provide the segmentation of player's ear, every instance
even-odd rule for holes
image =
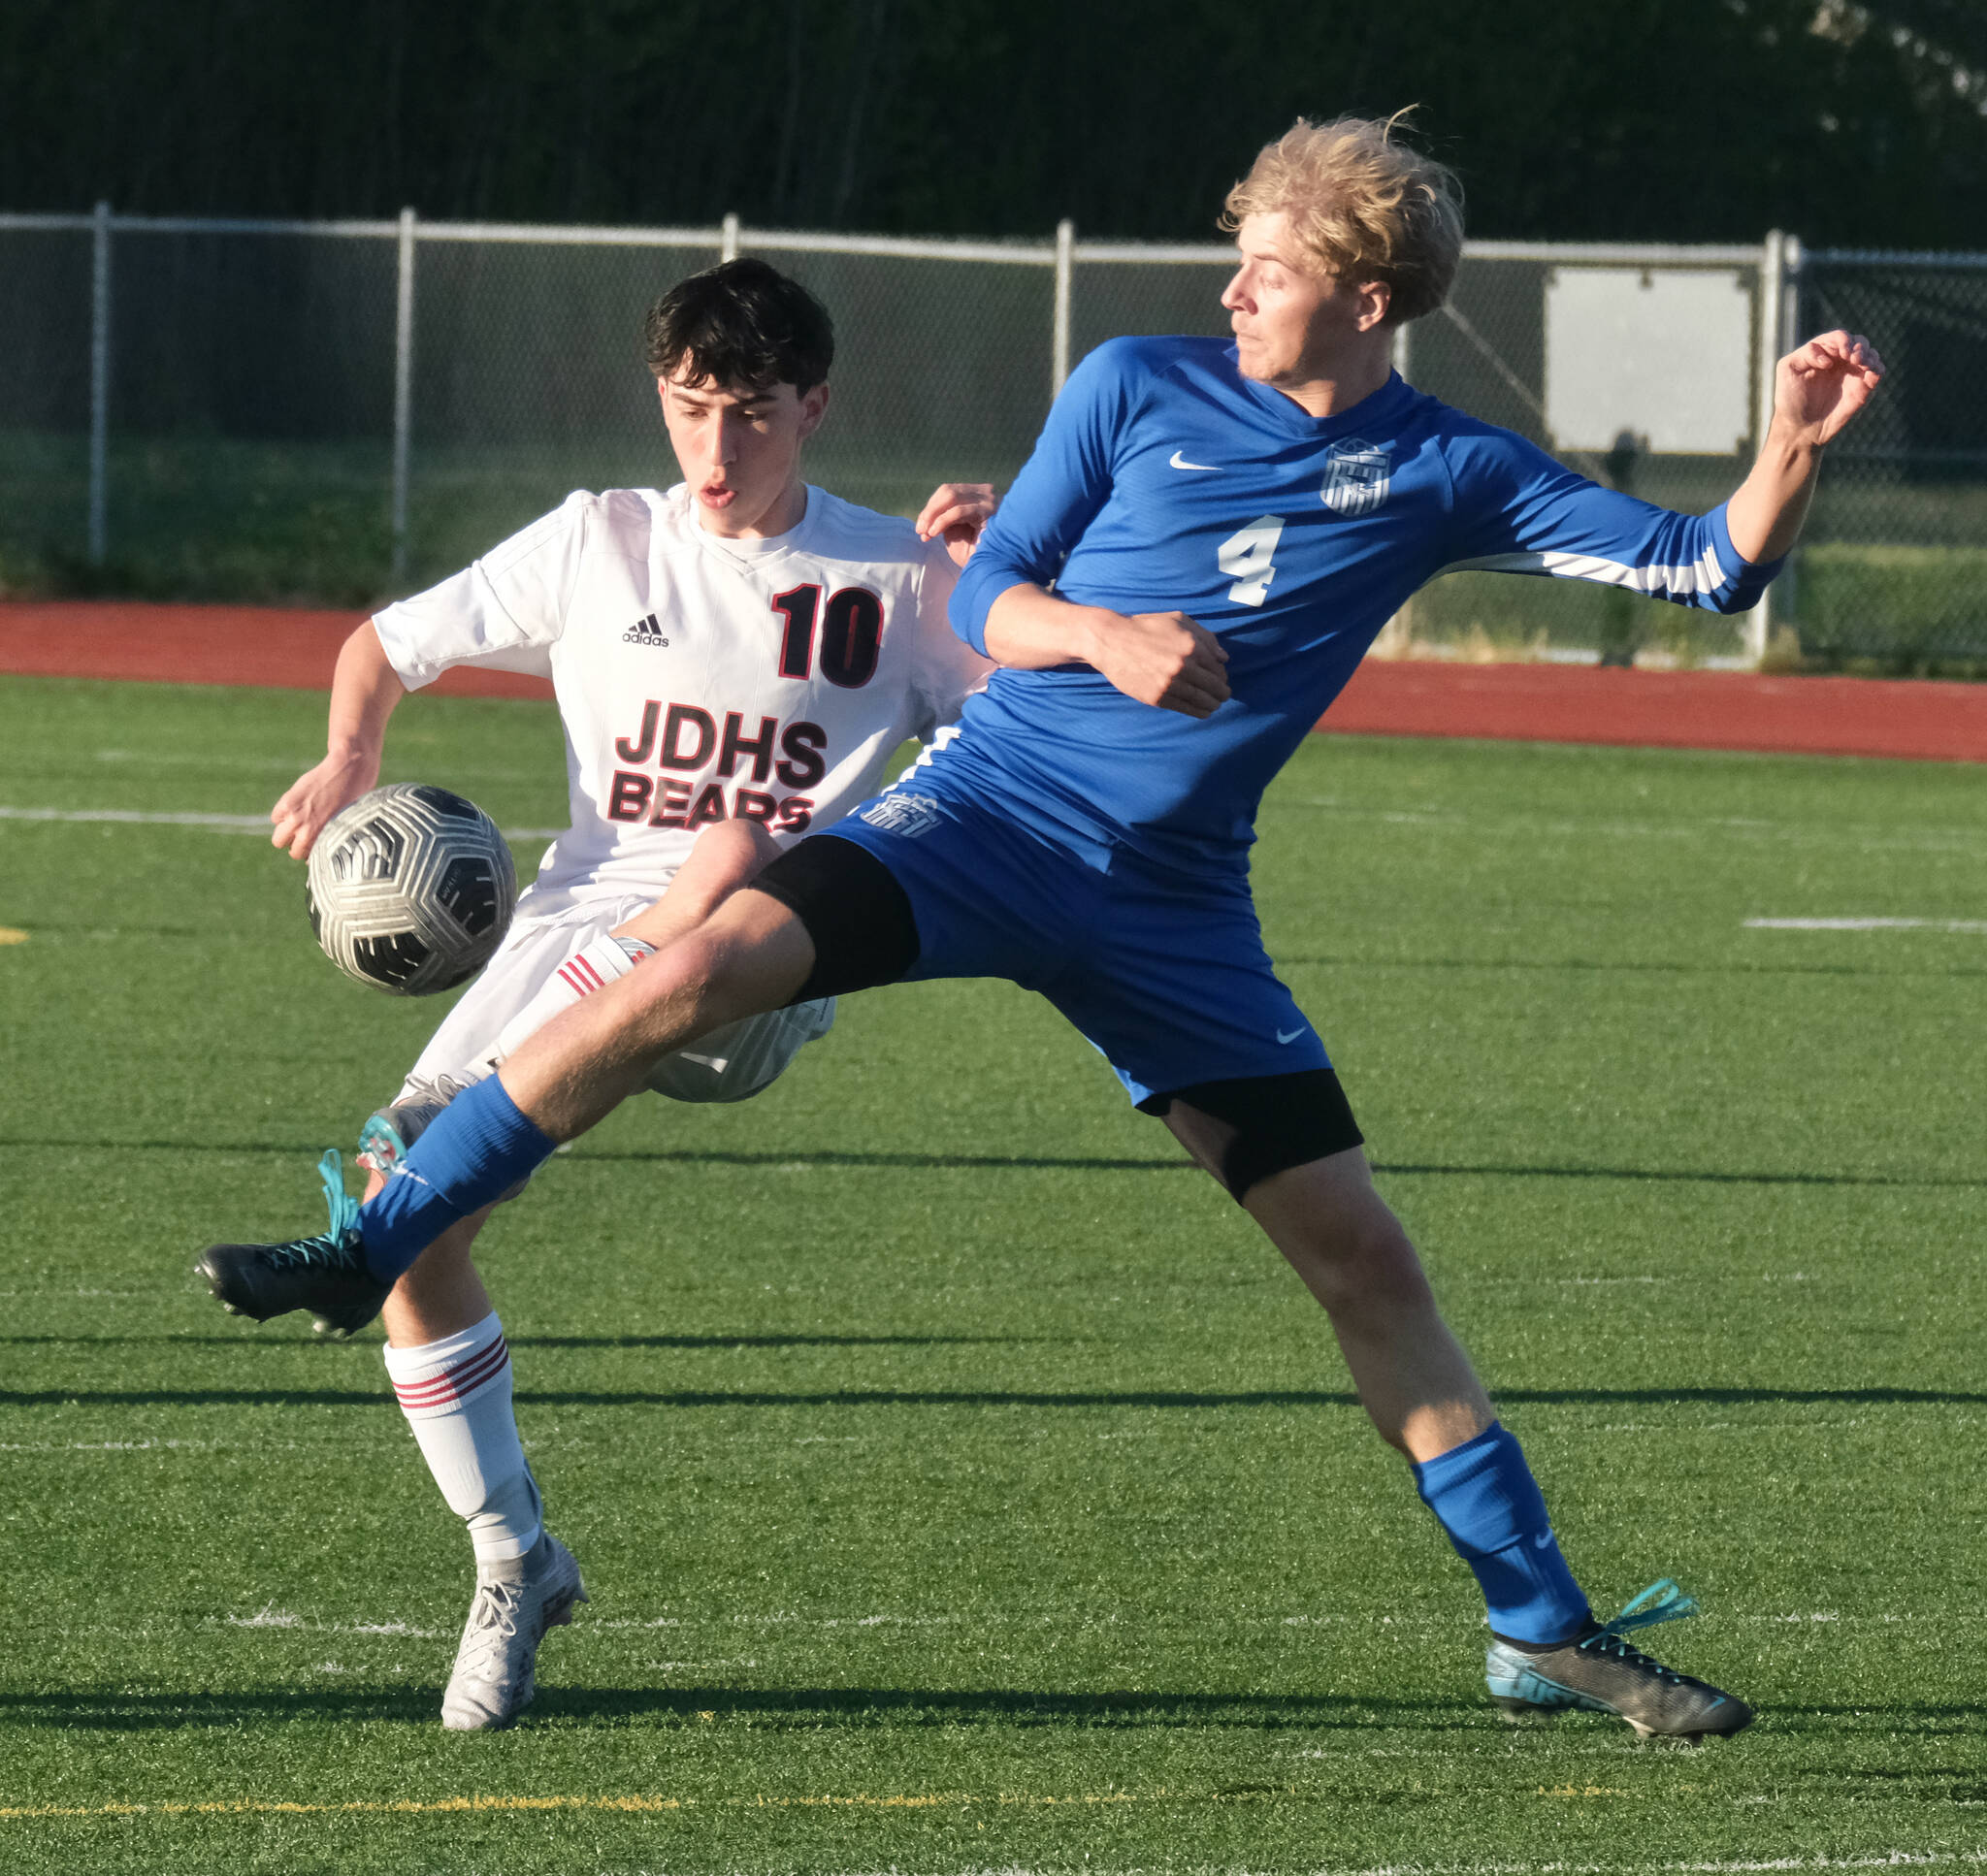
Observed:
[[[1391,286],[1384,281],[1372,280],[1359,282],[1356,288],[1358,309],[1355,322],[1357,330],[1362,333],[1374,330],[1384,322],[1390,308],[1391,301]]]
[[[803,440],[819,428],[826,414],[830,400],[830,387],[825,381],[813,387],[801,397],[798,435]]]

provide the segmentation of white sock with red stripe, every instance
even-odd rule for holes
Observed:
[[[541,1529],[538,1494],[523,1453],[512,1408],[512,1371],[499,1317],[494,1313],[457,1335],[425,1344],[385,1347],[385,1364],[400,1405],[438,1486],[451,1508],[467,1521],[479,1566],[523,1558],[537,1542]]]
[[[640,938],[602,936],[576,951],[562,963],[525,1007],[504,1026],[488,1058],[493,1068],[508,1058],[530,1035],[585,996],[627,974],[641,960],[657,949]]]

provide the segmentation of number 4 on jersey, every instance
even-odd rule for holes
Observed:
[[[1266,515],[1254,520],[1218,548],[1218,569],[1236,579],[1227,596],[1229,601],[1257,607],[1262,604],[1274,575],[1273,557],[1287,521],[1280,515]]]

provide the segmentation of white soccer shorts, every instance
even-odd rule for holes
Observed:
[[[652,901],[641,896],[575,906],[547,918],[531,918],[527,902],[492,959],[436,1031],[407,1077],[396,1101],[449,1095],[489,1073],[489,1055],[504,1028],[573,952],[631,920]],[[834,1019],[834,998],[809,1001],[726,1025],[662,1060],[649,1078],[648,1087],[672,1099],[691,1103],[734,1102],[752,1097],[776,1080],[802,1047],[828,1033]]]

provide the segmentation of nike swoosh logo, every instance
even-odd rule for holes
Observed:
[[[1275,1040],[1281,1045],[1287,1045],[1305,1032],[1301,1026],[1287,1033],[1278,1030]]]
[[[1536,1548],[1543,1549],[1551,1545],[1554,1540],[1554,1535],[1549,1529],[1533,1540]]]
[[[1218,472],[1221,466],[1210,466],[1195,464],[1185,459],[1182,451],[1176,449],[1169,461],[1170,467],[1176,469]]]

